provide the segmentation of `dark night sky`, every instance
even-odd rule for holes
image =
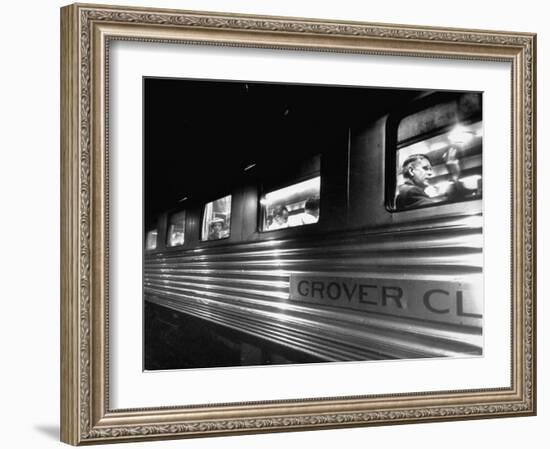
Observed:
[[[238,181],[247,165],[257,163],[255,169],[263,172],[282,170],[296,158],[319,153],[327,145],[347,147],[347,129],[355,123],[363,123],[384,114],[422,92],[415,90],[299,85],[146,78],[144,82],[144,192],[145,222],[150,223],[160,212],[178,206],[178,200],[186,196],[207,201],[224,194]]]

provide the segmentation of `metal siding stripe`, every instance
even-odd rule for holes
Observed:
[[[287,239],[229,245],[146,255],[144,267],[144,289],[147,300],[243,332],[328,360],[356,360],[445,356],[481,353],[481,331],[473,329],[368,313],[332,310],[325,307],[290,304],[288,300],[290,275],[294,273],[316,275],[360,277],[369,274],[378,277],[413,279],[466,280],[472,275],[480,275],[483,266],[481,229],[462,226],[454,229],[416,230],[399,233],[323,239]]]

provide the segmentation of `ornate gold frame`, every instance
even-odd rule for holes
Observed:
[[[536,38],[535,34],[363,23],[166,10],[76,4],[61,9],[61,124],[61,440],[74,445],[93,443],[299,430],[528,415],[536,412],[535,319],[535,262],[536,258],[535,205],[535,64]],[[107,374],[107,270],[108,254],[107,231],[106,74],[109,43],[113,38],[145,41],[206,43],[224,46],[276,48],[409,56],[508,61],[512,66],[512,261],[512,388],[503,389],[288,401],[192,407],[149,409],[130,411],[109,409]]]

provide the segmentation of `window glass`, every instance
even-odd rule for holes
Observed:
[[[155,229],[148,232],[147,231],[146,240],[146,248],[147,250],[151,250],[156,249],[157,245],[157,234],[158,234],[156,229]]]
[[[184,244],[185,224],[185,211],[181,211],[173,214],[169,217],[167,235],[167,240],[166,242],[168,247],[180,246]]]
[[[203,213],[203,222],[201,234],[201,240],[217,240],[229,237],[230,233],[231,205],[231,195],[229,195],[206,204]]]
[[[266,193],[260,200],[262,214],[261,231],[266,231],[299,226],[317,223],[320,215],[320,176],[319,176],[291,185],[287,187]]]
[[[397,136],[405,141],[398,143],[396,162],[396,184],[394,204],[396,210],[407,210],[450,202],[462,201],[482,197],[482,145],[481,96],[477,94],[465,94],[454,101],[434,106],[406,117],[399,124]]]

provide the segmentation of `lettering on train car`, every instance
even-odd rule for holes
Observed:
[[[483,309],[481,279],[466,282],[458,281],[382,279],[338,277],[310,277],[302,275],[290,275],[290,300],[304,303],[385,314],[465,325],[478,326],[482,325]]]

